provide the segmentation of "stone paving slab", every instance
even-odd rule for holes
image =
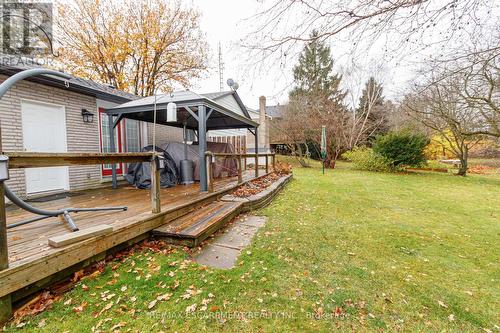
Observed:
[[[213,244],[239,249],[240,250],[251,243],[251,241],[258,228],[253,226],[249,226],[244,224],[238,224],[229,228],[218,236],[213,240]]]
[[[200,264],[216,268],[227,269],[234,267],[241,250],[250,244],[253,237],[260,227],[264,225],[266,221],[266,217],[252,216],[240,216],[234,223],[223,232],[220,233],[214,237],[210,244],[203,247],[203,249],[194,256],[194,260]]]
[[[213,244],[208,244],[195,257],[195,261],[200,264],[216,268],[224,269],[228,269],[234,267],[236,261],[240,253],[240,250],[217,245]]]
[[[244,225],[259,228],[265,225],[267,217],[257,216],[248,216],[243,218],[242,217],[241,224]]]

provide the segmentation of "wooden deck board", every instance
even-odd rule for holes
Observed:
[[[152,232],[153,235],[161,238],[165,238],[171,241],[192,247],[196,246],[229,221],[239,213],[242,202],[232,202],[214,201],[196,211],[185,215],[168,224],[155,228]]]
[[[114,227],[113,234],[101,236],[59,248],[53,248],[48,245],[48,237],[63,235],[71,232],[66,224],[57,218],[52,218],[9,229],[8,234],[9,268],[0,272],[0,297],[19,289],[63,269],[104,251],[114,246],[132,239],[210,202],[214,200],[225,191],[237,185],[237,177],[216,180],[214,193],[200,193],[198,184],[188,185],[180,185],[176,187],[161,190],[162,213],[156,214],[151,213],[149,190],[139,190],[129,186],[123,187],[116,190],[106,188],[87,191],[80,195],[66,197],[47,202],[32,203],[32,205],[46,209],[52,209],[68,207],[83,207],[128,206],[128,211],[108,212],[81,212],[72,215],[79,228],[83,229],[102,224],[108,224]],[[9,208],[7,214],[7,224],[13,223],[32,217],[32,214],[21,210]],[[254,177],[251,171],[245,174],[244,181]]]

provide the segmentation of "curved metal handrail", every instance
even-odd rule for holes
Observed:
[[[74,231],[80,230],[78,228],[69,214],[73,212],[88,211],[128,210],[126,206],[93,208],[67,208],[53,211],[41,209],[30,205],[17,196],[6,184],[4,184],[5,194],[10,201],[22,209],[41,216],[31,219],[7,225],[7,228],[11,228],[29,223],[51,217],[59,216],[62,215],[65,220],[70,226],[71,230]],[[67,74],[53,70],[41,68],[34,69],[29,69],[18,73],[10,77],[1,84],[0,85],[0,100],[10,88],[18,82],[22,80],[33,76],[45,74],[57,76],[68,80],[72,77]]]

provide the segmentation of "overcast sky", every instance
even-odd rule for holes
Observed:
[[[248,61],[243,54],[246,50],[239,48],[239,40],[245,37],[248,32],[248,18],[263,8],[261,3],[255,0],[188,0],[185,5],[190,4],[201,12],[201,29],[206,33],[206,37],[211,49],[209,62],[210,68],[206,77],[195,82],[192,89],[201,92],[219,91],[218,54],[218,44],[221,43],[224,66],[224,89],[229,89],[225,83],[228,78],[232,78],[240,84],[238,92],[246,105],[254,108],[258,107],[258,99],[262,94],[268,98],[268,105],[286,102],[289,90],[293,83],[292,69],[297,57],[289,57],[286,63],[278,62],[261,70],[256,73],[249,70]],[[335,71],[344,73],[344,88],[349,88],[353,93],[352,99],[347,101],[350,104],[356,103],[363,84],[369,75],[373,75],[384,84],[384,94],[386,98],[397,100],[414,76],[426,55],[437,54],[438,50],[430,48],[416,52],[418,46],[407,48],[404,53],[394,56],[395,52],[387,53],[387,46],[396,36],[385,35],[384,40],[380,40],[371,46],[368,52],[360,52],[354,58],[350,50],[352,43],[348,40],[342,40],[341,36],[329,41],[335,63]],[[354,62],[362,74],[357,73],[350,77],[346,68],[350,68]],[[433,34],[437,35],[440,31],[429,32],[428,36],[432,41]]]
[[[219,91],[218,52],[218,45],[220,41],[224,65],[224,89],[228,89],[225,82],[228,78],[232,78],[239,83],[238,92],[247,105],[254,108],[258,107],[258,97],[264,95],[268,100],[268,105],[286,102],[289,90],[293,82],[292,69],[295,62],[291,59],[284,65],[277,64],[255,74],[248,69],[246,60],[242,54],[246,50],[239,48],[239,40],[246,35],[248,26],[245,20],[260,9],[259,3],[254,0],[241,0],[237,1],[231,0],[191,0],[194,7],[199,9],[202,15],[200,25],[206,36],[211,49],[209,63],[211,68],[205,78],[195,82],[192,89],[201,92]],[[408,63],[402,68],[398,68],[397,73],[394,66],[383,65],[382,71],[376,73],[385,82],[385,94],[392,98],[397,96],[396,87],[401,87],[412,74]],[[331,45],[332,49],[332,55],[336,61],[336,69],[341,72],[344,67],[349,65],[350,59],[337,51],[345,49],[345,45],[337,41]],[[369,66],[369,63],[381,58],[375,46],[370,52],[370,56],[358,61],[360,66]],[[351,87],[355,89],[360,87]]]

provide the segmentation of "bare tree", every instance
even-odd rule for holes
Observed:
[[[324,95],[302,94],[291,99],[288,104],[284,106],[282,110],[283,114],[282,119],[273,122],[272,132],[274,137],[278,138],[289,147],[293,155],[297,157],[303,166],[309,166],[306,159],[312,153],[308,148],[318,149],[315,154],[319,156],[319,149],[321,141],[321,130],[322,126],[326,126],[327,136],[327,155],[325,163],[328,167],[334,168],[337,160],[341,153],[348,149],[349,133],[351,115],[343,105],[339,104],[337,100],[333,100]]]
[[[436,132],[449,143],[450,148],[456,157],[460,160],[459,175],[465,176],[467,172],[469,151],[475,145],[485,137],[481,134],[484,127],[484,122],[480,112],[476,109],[465,103],[460,99],[461,91],[460,87],[453,77],[445,77],[440,79],[432,79],[432,84],[424,86],[424,88],[417,88],[414,93],[407,95],[403,103],[403,107],[409,115],[420,121],[426,126]]]
[[[307,158],[311,155],[308,150],[307,137],[306,132],[311,129],[309,121],[310,117],[307,103],[304,99],[296,98],[282,108],[282,118],[271,123],[270,135],[276,140],[286,145],[292,154],[299,162],[304,167],[310,167]]]
[[[457,76],[460,80],[459,81],[463,88],[460,92],[461,98],[472,108],[478,111],[484,119],[485,125],[483,128],[477,130],[477,134],[484,134],[500,138],[500,51],[497,52],[483,53],[471,57],[470,61],[470,65],[462,69]]]
[[[401,0],[394,1],[374,0],[358,1],[284,0],[274,0],[263,4],[263,10],[248,19],[255,28],[248,36],[244,45],[251,49],[260,51],[265,56],[278,53],[281,57],[292,54],[296,45],[317,40],[323,41],[332,37],[344,37],[355,44],[363,40],[372,42],[389,33],[393,33],[399,37],[394,49],[400,49],[404,46],[415,42],[432,44],[462,38],[465,31],[474,31],[474,27],[483,25],[484,17],[495,17],[495,12],[498,8],[494,1],[480,0]],[[439,38],[424,42],[423,35],[437,29],[443,31]],[[308,34],[314,29],[319,33],[315,37]],[[497,44],[496,49],[500,49]]]

